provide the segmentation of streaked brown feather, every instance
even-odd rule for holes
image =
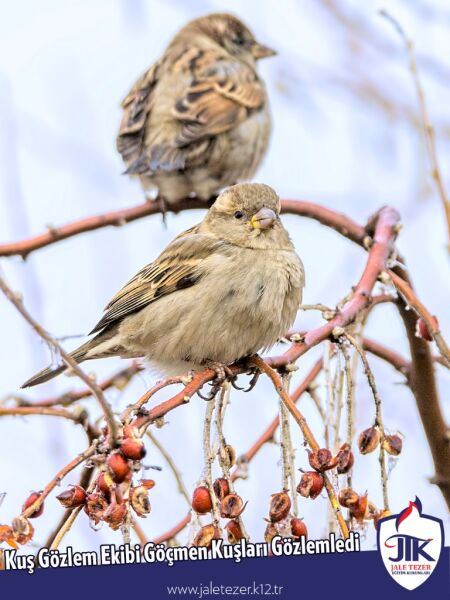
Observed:
[[[193,285],[199,281],[202,275],[201,268],[202,262],[222,244],[214,237],[198,233],[198,226],[194,226],[176,237],[156,260],[143,268],[115,295],[105,308],[105,313],[102,318],[90,333],[91,334],[101,331],[106,327],[143,308],[158,299],[169,294]]]
[[[265,90],[255,71],[241,61],[227,60],[214,49],[204,50],[193,45],[180,54],[178,46],[168,49],[162,60],[157,63],[138,80],[122,104],[124,112],[117,140],[117,147],[128,167],[127,173],[152,174],[158,171],[176,171],[205,163],[210,152],[210,143],[215,136],[236,127],[250,116],[254,111],[263,108],[265,101]],[[188,75],[190,79],[183,94],[175,102],[171,111],[174,127],[167,127],[167,123],[151,123],[151,112],[160,79],[164,76],[164,68],[171,65],[182,77]],[[150,136],[148,128],[154,128]],[[171,133],[172,139],[164,139]],[[150,144],[149,139],[158,140]],[[164,130],[167,135],[161,135]]]

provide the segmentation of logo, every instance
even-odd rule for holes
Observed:
[[[430,577],[437,565],[444,542],[444,533],[442,520],[431,516],[422,514],[422,504],[416,496],[414,502],[410,501],[409,506],[396,515],[387,517],[379,521],[377,536],[378,549],[388,572],[398,584],[409,590],[413,590],[426,581]]]

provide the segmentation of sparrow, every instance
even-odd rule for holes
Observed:
[[[257,42],[252,33],[239,19],[227,13],[216,13],[195,19],[180,30],[159,60],[140,77],[122,103],[123,115],[117,139],[117,148],[127,167],[125,173],[139,178],[145,192],[157,188],[159,200],[166,206],[191,196],[207,201],[224,188],[235,183],[252,179],[267,150],[271,129],[271,119],[265,86],[256,69],[257,60],[277,54],[273,50]]]
[[[154,261],[139,271],[109,302],[102,317],[90,334],[95,336],[70,354],[79,363],[88,360],[117,356],[124,358],[146,357],[159,372],[166,375],[229,364],[269,348],[284,336],[294,322],[302,297],[304,282],[304,269],[288,233],[280,221],[280,201],[275,191],[265,184],[246,183],[233,186],[221,193],[200,223],[178,235]],[[55,368],[48,367],[25,382],[22,387],[29,387],[45,382],[65,370],[66,366],[62,364]]]

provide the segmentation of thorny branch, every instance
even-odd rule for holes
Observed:
[[[436,481],[450,505],[450,483],[448,474],[449,454],[448,434],[439,404],[433,370],[433,360],[427,343],[415,336],[415,324],[417,319],[410,306],[426,321],[429,314],[414,294],[401,260],[389,271],[394,253],[394,243],[398,229],[399,216],[392,208],[383,208],[371,219],[366,227],[362,227],[343,215],[308,202],[283,200],[283,212],[312,218],[329,227],[368,250],[368,258],[364,272],[346,302],[338,308],[325,324],[304,334],[296,335],[292,344],[282,355],[265,359],[255,359],[259,366],[271,379],[286,405],[302,428],[303,433],[313,448],[318,446],[311,431],[294,404],[301,394],[308,389],[322,368],[322,360],[317,362],[301,386],[288,397],[274,369],[282,370],[325,339],[335,343],[359,315],[374,305],[372,293],[378,279],[388,272],[401,296],[395,301],[405,324],[411,349],[412,359],[411,364],[396,353],[373,340],[363,339],[362,347],[389,362],[404,375],[415,396],[436,466]],[[171,378],[156,385],[122,414],[122,423],[131,422],[143,434],[150,423],[162,418],[173,409],[187,403],[204,385],[215,377],[214,371],[206,370],[187,377]],[[158,205],[147,204],[82,220],[23,242],[0,246],[0,255],[20,255],[24,257],[32,251],[74,235],[109,225],[119,225],[159,211]],[[49,399],[36,403],[36,407],[66,406],[72,402],[93,395],[102,406],[113,440],[117,424],[102,392],[115,384],[110,381],[97,386],[75,364],[74,369],[87,386],[86,390],[62,396],[60,402]],[[0,288],[41,337],[53,347],[71,367],[70,358],[55,341],[31,318],[18,298],[0,278]],[[162,388],[173,384],[182,384],[183,389],[167,400],[149,410],[143,408],[151,397]],[[271,440],[280,421],[276,418],[243,458],[244,463],[250,461],[264,443]],[[341,529],[345,535],[347,530],[328,479],[326,486]],[[171,539],[190,521],[188,515],[178,524],[154,541],[159,542]],[[247,372],[248,364],[238,363],[230,367],[232,374],[237,375]],[[192,200],[180,203],[175,209],[196,208],[200,205]],[[45,488],[48,495],[62,472]],[[429,327],[432,334],[438,332],[433,320]],[[130,377],[140,369],[136,364],[129,373]],[[86,459],[82,455],[76,459],[78,465]],[[446,356],[443,345],[438,343],[441,353]],[[238,477],[240,465],[231,478]]]
[[[11,290],[2,277],[0,277],[0,288],[4,294],[36,332],[61,358],[64,362],[83,382],[91,391],[92,395],[96,398],[101,407],[109,429],[112,445],[116,444],[117,436],[117,425],[110,406],[105,397],[102,390],[95,381],[94,381],[81,369],[77,363],[60,345],[30,314],[24,306],[21,298]]]

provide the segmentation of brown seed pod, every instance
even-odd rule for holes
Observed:
[[[378,512],[373,516],[373,521],[375,529],[379,528],[378,527],[379,521],[384,518],[392,515],[392,512],[389,510],[382,510]]]
[[[232,519],[238,517],[242,513],[245,508],[242,498],[236,494],[229,494],[221,501],[220,506],[220,513],[223,518],[230,518]]]
[[[423,318],[419,317],[416,322],[416,328],[415,332],[415,336],[431,342],[433,338],[427,325]],[[438,318],[435,316],[432,317],[433,324],[435,329],[439,328]]]
[[[225,478],[219,478],[214,481],[213,485],[213,489],[216,496],[219,500],[221,500],[230,493],[230,488],[228,482]]]
[[[350,488],[344,488],[340,490],[338,498],[340,505],[346,508],[349,508],[356,505],[358,501],[359,497],[355,491]]]
[[[377,447],[381,439],[381,433],[377,427],[370,427],[360,433],[358,439],[358,445],[359,451],[363,454],[367,454],[373,452]]]
[[[101,492],[108,501],[110,500],[112,490],[116,487],[116,485],[113,480],[110,472],[104,471],[99,474],[96,481],[96,487],[99,492]]]
[[[234,519],[228,522],[225,528],[227,532],[227,536],[229,544],[235,544],[239,542],[244,536],[242,532],[241,527],[238,521]]]
[[[393,456],[398,456],[401,454],[403,442],[402,437],[398,434],[393,434],[385,437],[382,442],[382,446],[385,451],[389,454]]]
[[[228,459],[229,466],[230,468],[235,465],[236,461],[236,452],[232,445],[227,444],[224,449]]]
[[[18,549],[18,545],[14,538],[14,534],[12,528],[8,525],[0,525],[0,544],[5,542],[14,549]],[[4,570],[1,565],[1,560],[0,563],[0,570]]]
[[[28,519],[22,516],[18,516],[12,520],[11,527],[13,534],[14,539],[18,544],[23,545],[29,542],[32,538],[34,533],[34,529],[32,525]]]
[[[126,437],[122,442],[120,446],[120,450],[125,457],[131,460],[141,460],[146,454],[146,450],[143,442],[141,438]]]
[[[102,495],[98,493],[92,493],[87,496],[86,501],[84,508],[86,513],[92,521],[96,524],[103,520],[104,514],[108,507],[108,503]]]
[[[336,458],[333,458],[332,454],[330,450],[326,448],[322,448],[314,452],[308,451],[309,462],[311,467],[316,470],[322,472],[330,469],[336,467]]]
[[[297,518],[292,518],[290,524],[291,528],[291,532],[293,536],[298,538],[301,537],[305,537],[307,540],[308,536],[307,528],[306,526],[303,519]]]
[[[114,482],[121,483],[130,475],[131,471],[128,462],[120,452],[114,452],[108,457],[107,462],[108,468],[109,466],[111,476]]]
[[[22,512],[24,512],[38,500],[42,494],[42,490],[41,492],[31,492],[29,496],[24,503],[22,507]],[[37,509],[28,516],[28,518],[36,518],[42,515],[44,508],[44,502]]]
[[[141,479],[139,483],[139,485],[143,486],[148,490],[152,489],[156,484],[154,480],[150,479]]]
[[[86,492],[81,486],[77,485],[72,485],[69,489],[65,490],[56,497],[62,505],[66,508],[74,508],[82,505],[85,503],[87,496]]]
[[[143,485],[140,485],[132,488],[131,487],[129,496],[131,505],[134,511],[140,516],[144,518],[148,514],[151,512],[151,506],[147,487]]]
[[[355,518],[361,524],[365,518],[366,519],[368,515],[368,510],[369,504],[367,496],[368,495],[358,496],[358,501],[350,506],[350,512],[351,516]]]
[[[336,456],[337,462],[337,470],[338,474],[343,474],[348,473],[353,466],[354,462],[354,456],[348,443],[344,443],[341,447],[339,451]]]
[[[210,493],[208,487],[204,486],[199,486],[194,490],[191,503],[193,510],[199,514],[206,514],[212,510],[212,501]]]
[[[107,522],[111,529],[116,530],[124,523],[127,515],[128,510],[126,504],[122,503],[123,504],[111,503],[108,507],[104,513],[103,518],[104,521]]]
[[[210,548],[213,540],[216,539],[220,539],[220,534],[218,529],[213,524],[209,524],[202,527],[199,531],[195,537],[193,541],[193,546],[204,547]]]
[[[281,521],[287,517],[290,511],[291,507],[291,501],[289,495],[285,492],[279,492],[281,493],[272,494],[271,499],[269,513],[269,518],[272,523]]]
[[[302,477],[297,487],[297,491],[300,495],[304,497],[308,497],[314,499],[320,494],[324,486],[324,480],[322,474],[314,471],[302,473]]]
[[[266,528],[264,535],[264,539],[267,544],[270,544],[275,536],[279,535],[279,533],[274,523],[269,523]]]

